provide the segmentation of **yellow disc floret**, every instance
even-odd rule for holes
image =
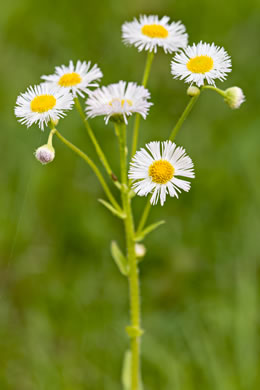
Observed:
[[[168,37],[168,33],[169,34],[167,29],[161,25],[157,24],[152,24],[150,25],[144,25],[142,28],[142,34],[147,36],[151,38],[164,38]]]
[[[73,72],[71,73],[67,73],[60,77],[58,84],[62,87],[71,87],[76,85],[80,83],[82,80],[81,76],[77,73]]]
[[[111,107],[114,102],[118,102],[121,103],[122,108],[123,107],[126,101],[128,105],[131,106],[133,105],[133,102],[131,100],[127,99],[121,99],[123,100],[116,98],[112,99],[109,103],[109,104]]]
[[[43,113],[48,111],[52,109],[56,104],[56,99],[53,95],[43,94],[45,95],[40,95],[35,97],[31,102],[31,110],[34,112]]]
[[[188,70],[192,72],[193,73],[200,73],[204,74],[207,72],[208,72],[213,69],[213,67],[214,63],[212,58],[206,55],[201,55],[190,59],[187,65]]]
[[[170,162],[166,160],[158,160],[154,162],[154,163],[150,165],[149,170],[149,176],[151,177],[153,182],[159,184],[165,184],[170,180],[171,180],[174,175],[175,168],[174,170],[174,168]]]

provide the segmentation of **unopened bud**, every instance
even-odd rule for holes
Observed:
[[[136,256],[137,258],[141,258],[145,256],[146,252],[146,249],[144,245],[142,244],[137,244],[139,243],[135,244],[135,250]]]
[[[187,90],[187,95],[191,97],[198,96],[200,93],[200,89],[198,87],[194,86],[190,86]]]
[[[241,88],[237,87],[232,87],[225,90],[225,95],[224,99],[227,104],[228,104],[230,108],[234,109],[238,109],[240,106],[245,100],[245,96]]]
[[[38,148],[37,149],[35,152],[35,156],[38,161],[39,161],[44,165],[48,163],[52,162],[55,156],[55,152],[54,148],[50,145],[48,144],[46,144]]]

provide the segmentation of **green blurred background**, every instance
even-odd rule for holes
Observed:
[[[168,15],[174,20],[181,20],[187,27],[190,43],[202,40],[224,46],[232,57],[233,71],[225,83],[218,83],[218,87],[241,86],[248,98],[239,111],[232,111],[219,96],[210,91],[204,92],[176,140],[183,145],[195,163],[196,176],[189,194],[182,194],[179,200],[169,198],[164,207],[154,206],[150,221],[165,219],[167,223],[145,240],[148,249],[146,260],[141,264],[143,325],[146,331],[143,341],[143,374],[145,389],[184,390],[248,390],[260,388],[259,321],[259,262],[260,244],[259,198],[260,132],[259,105],[260,95],[259,74],[259,1],[220,0],[216,2],[184,0],[133,0],[129,2],[114,0],[102,1],[64,0],[37,2],[30,0],[14,0],[1,3],[0,26],[0,115],[0,333],[0,390],[7,390],[114,390],[122,388],[120,381],[122,359],[128,343],[124,328],[128,323],[128,289],[126,281],[117,270],[109,253],[110,241],[115,238],[123,247],[124,240],[121,223],[95,200],[105,195],[88,167],[55,139],[56,157],[53,163],[43,168],[33,156],[34,149],[47,141],[47,132],[43,133],[35,126],[28,130],[17,122],[13,112],[17,95],[30,85],[39,83],[41,74],[52,74],[55,65],[68,64],[69,60],[85,59],[99,64],[104,74],[103,84],[125,80],[141,81],[146,55],[121,44],[121,24],[142,13]],[[186,85],[170,78],[170,57],[160,51],[154,61],[149,86],[154,104],[147,120],[142,122],[140,145],[152,140],[165,140],[187,102]],[[60,131],[95,159],[95,154],[77,114],[73,111],[59,126]],[[118,152],[113,129],[100,118],[91,121],[97,135],[118,174]],[[135,212],[137,216],[145,203],[145,198],[135,198]]]

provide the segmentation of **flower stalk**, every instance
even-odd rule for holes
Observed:
[[[94,162],[81,150],[69,141],[64,137],[61,134],[56,128],[52,129],[55,135],[68,147],[88,164],[94,172],[103,188],[104,192],[106,193],[107,197],[116,210],[120,213],[122,213],[122,209],[121,208],[115,199],[110,190],[102,174]]]
[[[133,132],[132,151],[132,157],[135,153],[137,148],[138,138],[139,133],[140,121],[141,117],[140,114],[136,114]],[[150,73],[151,67],[153,60],[154,56],[154,52],[148,52],[145,68],[143,76],[142,84],[145,88],[147,85],[148,80]]]
[[[89,136],[95,148],[97,154],[107,173],[117,188],[120,189],[120,184],[117,179],[116,175],[113,172],[103,151],[99,144],[95,135],[87,119],[86,118],[84,111],[78,98],[76,98],[78,97],[74,98],[75,106],[83,122]]]
[[[123,206],[123,210],[126,216],[124,220],[127,252],[127,260],[129,269],[128,276],[129,285],[130,303],[131,325],[126,329],[131,341],[131,390],[139,390],[141,381],[140,366],[140,340],[142,332],[140,326],[141,321],[140,314],[140,294],[138,262],[136,257],[135,246],[135,234],[133,217],[131,203],[131,198],[129,195],[130,190],[127,184],[127,158],[126,135],[126,128],[125,124],[118,125],[115,122],[116,134],[119,134],[120,161],[121,173],[121,179],[122,185],[121,190],[121,194]]]

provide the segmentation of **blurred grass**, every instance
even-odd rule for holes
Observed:
[[[189,32],[190,42],[203,40],[224,46],[232,57],[234,71],[221,86],[239,85],[245,92],[248,101],[237,111],[231,111],[217,95],[204,92],[176,141],[183,144],[195,162],[196,176],[190,194],[183,194],[179,200],[167,200],[165,207],[155,206],[150,221],[165,218],[167,223],[147,239],[148,255],[141,267],[142,286],[143,326],[146,330],[143,345],[143,364],[145,389],[184,390],[248,390],[260,388],[259,321],[259,194],[260,137],[259,100],[259,1],[236,2],[220,0],[217,4],[204,1],[134,1],[123,3],[117,0],[94,2],[76,0],[36,3],[32,0],[14,1],[1,4],[0,27],[0,47],[2,55],[0,65],[0,142],[1,148],[0,165],[0,390],[45,390],[120,389],[121,361],[128,342],[123,330],[128,321],[128,288],[112,261],[108,250],[111,240],[117,238],[122,246],[124,237],[120,225],[95,199],[104,195],[89,169],[56,140],[56,162],[43,168],[33,157],[33,150],[47,140],[47,133],[41,133],[36,127],[28,130],[17,123],[13,113],[16,96],[31,84],[38,83],[42,74],[52,73],[54,67],[70,60],[85,59],[99,64],[104,73],[104,84],[124,79],[140,81],[146,56],[121,44],[120,29],[122,23],[142,13],[167,14],[174,20],[182,20]],[[142,122],[140,145],[151,140],[164,140],[186,104],[186,86],[181,82],[172,80],[169,70],[170,57],[160,52],[155,59],[149,84],[154,105],[146,122]],[[61,132],[96,158],[76,112],[71,113],[61,124]],[[117,150],[112,127],[104,125],[103,118],[92,122],[113,167],[117,170]],[[140,212],[145,200],[140,198],[135,201],[136,213]]]

